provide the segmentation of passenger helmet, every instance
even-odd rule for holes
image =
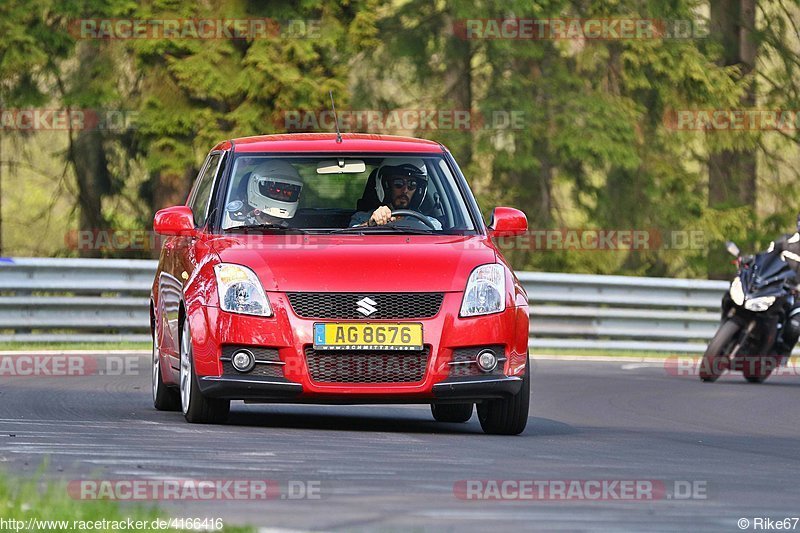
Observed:
[[[262,163],[252,171],[247,188],[247,201],[251,207],[271,216],[287,219],[295,217],[303,184],[300,176],[296,169],[288,162],[276,159]]]

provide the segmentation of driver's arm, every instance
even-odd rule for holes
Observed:
[[[398,217],[393,217],[391,209],[387,206],[379,206],[370,216],[366,222],[351,224],[351,227],[384,225],[390,222],[396,221]],[[426,217],[432,222],[434,229],[441,230],[442,228],[441,222],[436,219],[431,217]]]

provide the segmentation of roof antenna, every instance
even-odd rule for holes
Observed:
[[[336,143],[342,143],[342,137],[340,132],[338,120],[335,109],[334,101],[332,93],[332,90],[329,90],[329,93],[333,112],[336,129],[337,136]]]

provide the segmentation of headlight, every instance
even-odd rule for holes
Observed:
[[[768,296],[766,297],[761,297],[755,298],[748,300],[745,304],[745,308],[750,311],[757,312],[761,312],[766,310],[775,302],[776,298],[775,296]]]
[[[737,276],[733,281],[730,288],[730,295],[735,304],[741,306],[744,302],[744,295],[742,287],[741,279]]]
[[[476,316],[500,312],[505,309],[505,270],[502,264],[488,264],[477,267],[473,270],[468,280],[460,312],[460,317]]]
[[[263,316],[272,316],[272,311],[262,286],[258,278],[252,270],[241,265],[221,263],[215,266],[215,271],[221,309],[235,313]]]

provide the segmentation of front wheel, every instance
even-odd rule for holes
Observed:
[[[478,418],[484,432],[488,434],[505,435],[516,435],[523,432],[527,424],[530,400],[530,362],[527,363],[521,387],[518,393],[510,397],[502,399],[485,401],[477,405]]]
[[[700,379],[705,382],[715,382],[729,366],[729,354],[731,346],[741,328],[736,322],[729,320],[722,324],[715,335],[710,342],[702,358],[699,370]]]
[[[772,372],[781,363],[781,358],[768,355],[756,356],[746,357],[742,366],[742,371],[746,380],[751,383],[762,383],[770,376]]]
[[[193,362],[192,345],[188,317],[184,321],[181,335],[180,388],[181,406],[185,419],[191,423],[207,423],[214,424],[226,422],[230,408],[230,400],[223,400],[204,397],[200,391],[196,373]]]

